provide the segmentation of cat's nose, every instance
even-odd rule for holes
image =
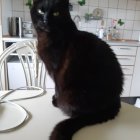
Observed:
[[[41,22],[43,21],[38,21],[36,25],[35,26],[36,30],[39,30],[45,32],[49,32],[49,27],[47,25],[47,21]],[[45,23],[44,24],[44,22],[45,22]]]
[[[44,24],[47,24],[48,20],[47,16],[48,14],[46,11],[43,16],[43,20]]]
[[[43,20],[39,21],[38,22],[36,26],[36,27],[42,29],[43,31],[46,27],[46,25],[47,21],[41,21]]]

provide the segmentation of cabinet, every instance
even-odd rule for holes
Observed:
[[[15,89],[19,87],[26,86],[26,83],[24,75],[23,69],[20,63],[16,61],[12,61],[7,63],[8,71],[8,81],[9,89]],[[54,83],[48,74],[47,73],[45,84],[46,84],[46,88],[49,89],[54,89]],[[15,77],[15,72],[16,74],[16,80]]]
[[[20,16],[25,17],[25,13],[23,12],[26,12],[26,8],[28,9],[28,14],[29,12],[29,10],[27,6],[24,7],[23,2],[25,0],[22,0],[22,2],[20,2],[19,7],[15,7],[18,6],[18,3],[16,5],[12,5],[16,2],[17,2],[19,1],[7,0],[0,0],[0,55],[3,51],[3,50],[14,42],[22,41],[30,39],[28,40],[32,39],[30,38],[25,38],[11,37],[7,35],[9,35],[8,28],[8,17],[16,16]],[[8,85],[10,89],[13,89],[22,86],[26,85],[25,84],[25,79],[22,72],[24,71],[22,69],[18,62],[12,61],[8,61],[8,63],[4,65],[4,67],[2,71],[0,72],[2,77],[2,81],[4,81],[4,85],[5,89],[8,89]],[[49,88],[54,88],[54,84],[51,79],[51,78],[47,76],[46,87]],[[26,20],[24,18],[22,19]],[[35,39],[35,38],[31,38],[33,39]],[[21,8],[22,7],[24,8]]]
[[[133,77],[132,81],[131,94],[132,96],[136,96],[140,97],[140,47],[138,47],[136,58],[136,60],[135,64]]]
[[[17,53],[14,53],[9,56],[11,57],[8,57],[8,62],[7,60],[5,71],[6,69],[5,75],[7,75],[6,82],[7,80],[6,88],[9,89],[14,89],[19,87],[26,86],[26,83],[24,75],[23,69],[16,54]],[[4,48],[5,49],[15,42],[26,40],[27,40],[26,38],[22,39],[23,38],[17,39],[19,38],[3,38],[3,42]],[[51,78],[50,78],[48,74],[46,77],[45,85],[46,83],[46,88],[49,88],[54,89],[54,87],[55,87],[53,82]],[[15,72],[16,74],[16,80],[15,77]],[[40,67],[41,69],[41,65],[39,65]],[[31,64],[32,66],[32,61]],[[34,41],[34,38],[33,39]],[[33,68],[32,69],[33,71]]]
[[[121,46],[115,45],[110,47],[113,49],[111,50],[113,50],[117,57],[119,62],[121,65],[124,75],[124,85],[123,90],[124,88],[122,95],[122,97],[125,97],[134,96],[134,94],[132,94],[131,89],[133,81],[134,75],[136,75],[135,73],[136,71],[134,70],[136,66],[139,62],[138,61],[136,65],[137,50],[138,48],[137,46],[119,45]]]

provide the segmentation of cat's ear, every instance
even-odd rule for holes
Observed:
[[[69,0],[58,0],[62,2],[60,3],[69,4]]]
[[[38,0],[33,0],[33,3],[37,1],[40,1]]]

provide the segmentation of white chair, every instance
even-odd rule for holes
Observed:
[[[45,82],[46,78],[46,72],[44,64],[41,61],[38,56],[36,52],[37,52],[36,48],[37,44],[37,41],[35,40],[31,40],[27,41],[24,41],[15,43],[10,46],[11,47],[6,48],[0,56],[0,69],[1,73],[0,74],[0,89],[3,90],[7,90],[5,87],[5,83],[4,83],[2,70],[4,69],[6,77],[5,78],[7,83],[8,76],[7,75],[7,64],[8,58],[12,55],[16,55],[19,60],[18,64],[19,63],[20,63],[23,69],[26,83],[26,86],[33,86],[43,88],[45,89],[46,81]],[[16,80],[16,72],[15,74],[15,82]]]

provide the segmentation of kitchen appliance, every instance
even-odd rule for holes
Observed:
[[[22,18],[20,17],[10,17],[8,18],[9,24],[9,34],[12,36],[16,36],[21,37],[22,35]]]
[[[23,36],[26,37],[33,37],[34,34],[33,25],[31,21],[25,21],[21,22],[24,24],[22,24],[23,30]]]

